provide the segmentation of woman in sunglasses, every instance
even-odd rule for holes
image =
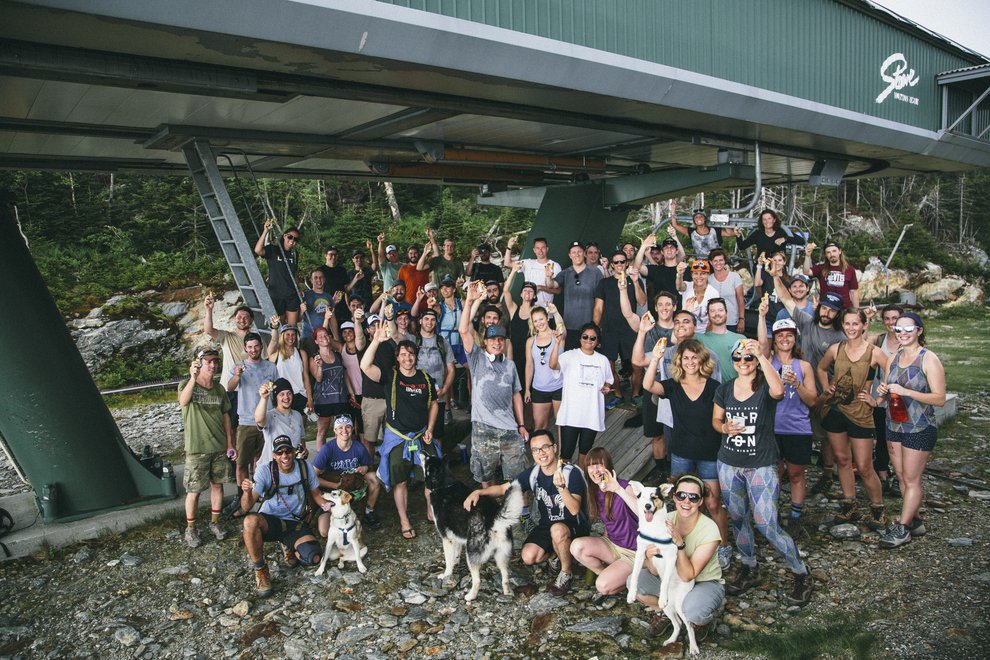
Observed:
[[[731,353],[737,377],[717,388],[711,426],[723,436],[718,455],[718,470],[720,486],[741,557],[742,568],[728,588],[729,593],[738,596],[760,583],[752,525],[750,521],[751,514],[757,529],[783,557],[794,576],[793,590],[783,598],[790,604],[804,605],[809,602],[812,589],[812,578],[807,566],[801,559],[795,542],[780,526],[778,518],[779,480],[777,470],[779,451],[774,430],[776,406],[785,394],[784,384],[772,364],[762,352],[757,341],[748,339],[737,342]]]
[[[706,484],[706,496],[705,505],[710,516],[716,523],[725,544],[718,549],[721,568],[727,568],[731,559],[731,547],[728,542],[728,519],[722,507],[716,460],[722,438],[708,423],[712,416],[715,394],[720,384],[712,375],[716,368],[711,352],[697,339],[691,338],[677,345],[670,368],[671,377],[657,382],[656,377],[666,349],[666,341],[658,341],[654,347],[644,381],[644,389],[668,400],[674,421],[670,435],[671,444],[667,447],[670,457],[672,474],[691,473],[699,474]]]
[[[924,521],[917,516],[923,493],[921,477],[937,438],[934,407],[943,407],[946,397],[946,386],[944,369],[937,355],[925,348],[924,327],[921,318],[912,312],[905,312],[900,315],[894,328],[899,346],[897,353],[890,359],[884,381],[879,390],[881,396],[887,400],[887,440],[891,461],[901,485],[903,500],[900,517],[894,520],[880,539],[880,548],[893,548],[908,542],[914,537],[925,534]]]
[[[610,391],[614,379],[610,362],[607,357],[596,351],[599,343],[600,333],[598,326],[589,322],[579,329],[580,347],[560,354],[563,337],[558,334],[550,353],[549,368],[561,371],[563,380],[562,399],[557,418],[560,434],[561,460],[571,461],[576,446],[579,452],[579,465],[583,471],[597,433],[605,429],[605,408],[604,397]]]
[[[676,569],[681,580],[694,580],[695,584],[683,600],[683,613],[695,629],[696,640],[700,642],[707,636],[707,630],[703,628],[711,623],[725,599],[725,586],[716,552],[722,537],[718,527],[710,518],[701,514],[701,504],[708,498],[707,482],[693,474],[684,474],[676,480],[674,487],[675,510],[667,514],[667,525],[672,541],[678,548]],[[659,611],[658,598],[662,581],[656,574],[652,557],[662,554],[659,546],[649,545],[646,551],[647,560],[639,577],[637,599],[655,611]],[[667,636],[671,624],[661,612],[655,615],[650,625],[650,636]]]
[[[561,404],[563,377],[560,371],[552,369],[549,365],[549,356],[558,340],[555,332],[550,328],[548,310],[555,314],[558,329],[563,329],[563,322],[553,303],[549,303],[550,311],[541,306],[534,307],[530,314],[529,321],[530,335],[525,344],[525,364],[524,403],[532,406],[533,426],[538,429],[549,428],[551,408],[557,415]]]

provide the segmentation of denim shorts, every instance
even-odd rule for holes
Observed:
[[[703,481],[718,482],[717,461],[694,460],[681,457],[675,454],[671,454],[671,475],[677,475],[691,473],[700,477]]]

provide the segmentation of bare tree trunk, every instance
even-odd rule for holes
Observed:
[[[402,221],[399,208],[392,183],[389,181],[385,181],[383,185],[386,193],[387,200],[391,213],[393,219],[393,223],[397,224]]]
[[[73,172],[68,173],[69,180],[71,201],[74,214],[78,213],[76,196]]]
[[[959,191],[959,231],[958,242],[962,244],[965,236],[964,215],[964,201],[965,179],[965,174],[960,174]]]

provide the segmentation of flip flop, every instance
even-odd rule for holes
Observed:
[[[415,539],[417,535],[413,528],[401,530],[401,534],[404,539],[409,540]]]

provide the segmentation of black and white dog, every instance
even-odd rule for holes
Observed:
[[[441,581],[451,576],[463,548],[467,548],[466,557],[472,580],[471,588],[464,598],[468,601],[476,600],[480,587],[480,567],[493,556],[501,574],[502,590],[505,595],[510,595],[508,567],[512,551],[511,527],[519,521],[523,504],[522,491],[516,483],[510,487],[501,503],[494,497],[482,496],[469,513],[464,508],[464,501],[470,494],[470,489],[449,474],[447,464],[443,459],[423,456],[426,486],[431,492],[431,506],[435,523],[443,543],[446,570],[438,576]]]

